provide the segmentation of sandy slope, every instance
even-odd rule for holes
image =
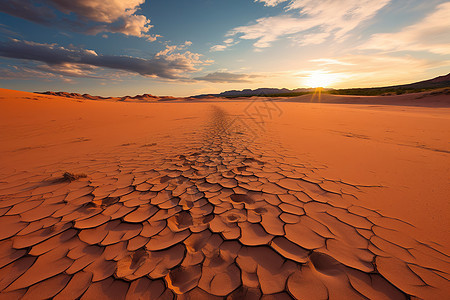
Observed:
[[[324,299],[400,299],[412,296],[427,299],[443,299],[450,294],[449,217],[450,109],[445,107],[449,95],[428,99],[427,107],[407,106],[406,96],[392,98],[388,103],[403,105],[359,105],[268,101],[178,101],[159,103],[132,103],[80,100],[5,90],[0,90],[0,298],[48,298],[121,299],[190,297],[194,299],[229,296],[238,299],[273,295],[277,298]],[[376,98],[370,97],[359,102],[378,103]]]

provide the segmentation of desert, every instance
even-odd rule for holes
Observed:
[[[448,95],[409,94],[389,97],[390,104],[377,104],[381,97],[359,97],[360,104],[306,102],[306,96],[289,99],[254,98],[153,101],[143,103],[88,99],[84,100],[1,89],[1,130],[0,210],[1,236],[1,298],[110,299],[210,299],[214,298],[251,299],[263,298],[330,299],[406,299],[444,299],[449,293],[450,274],[448,201],[450,104]],[[345,102],[349,97],[330,95],[323,102]],[[413,105],[418,98],[427,106]]]

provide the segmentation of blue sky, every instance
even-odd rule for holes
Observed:
[[[142,93],[182,96],[236,89],[267,87],[290,88],[324,86],[339,88],[381,86],[412,82],[450,73],[450,1],[430,0],[195,0],[187,1],[167,0],[3,0],[0,10],[0,87],[28,91],[60,90],[107,96],[133,95]]]

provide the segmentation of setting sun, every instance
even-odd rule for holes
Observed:
[[[314,71],[316,72],[311,72],[310,75],[303,80],[303,84],[309,87],[315,88],[322,87],[328,87],[338,81],[338,75],[334,74],[327,73],[322,71]]]

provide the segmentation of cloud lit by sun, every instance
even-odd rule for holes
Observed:
[[[338,74],[326,73],[328,72],[320,71],[312,71],[308,76],[304,78],[302,82],[304,86],[309,87],[315,88],[322,87],[322,88],[329,87],[333,84],[339,81],[340,77]]]

